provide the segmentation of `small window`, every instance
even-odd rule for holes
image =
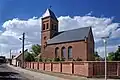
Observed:
[[[46,36],[45,35],[44,40],[46,40]]]
[[[47,22],[47,28],[48,30],[48,26],[49,26]]]
[[[43,30],[45,30],[45,24],[43,24]]]

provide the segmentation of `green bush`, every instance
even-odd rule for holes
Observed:
[[[39,58],[39,62],[42,62],[44,60],[41,58]]]
[[[75,59],[72,59],[72,61],[75,61]]]
[[[61,58],[60,61],[65,61],[65,58]]]
[[[47,60],[48,62],[52,62],[53,59],[52,58],[48,58]]]
[[[78,57],[76,60],[77,61],[81,61],[83,60]]]
[[[42,62],[47,62],[47,58],[42,58]]]
[[[60,61],[60,58],[58,57],[53,59],[55,61]]]
[[[35,58],[35,62],[38,62],[38,58]]]

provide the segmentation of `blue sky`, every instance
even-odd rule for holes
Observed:
[[[82,16],[92,11],[93,13],[92,15],[96,16],[115,17],[115,21],[120,21],[120,7],[119,3],[120,5],[120,0],[0,0],[0,23],[2,23],[7,20],[10,19],[12,19],[16,17],[22,19],[27,19],[34,16],[40,16],[44,13],[42,12],[51,5],[52,6],[52,10],[58,15],[56,16],[61,16],[68,15],[73,16],[80,15]]]
[[[52,8],[51,8],[58,18],[58,19],[60,22],[61,29],[59,30],[68,30],[67,26],[71,27],[68,29],[73,29],[75,25],[76,26],[78,26],[74,28],[78,28],[79,26],[90,25],[96,25],[97,27],[98,28],[93,28],[95,33],[95,38],[97,47],[100,47],[97,49],[102,49],[101,53],[102,51],[103,53],[103,45],[101,41],[98,37],[102,31],[103,35],[102,33],[103,36],[105,31],[105,35],[107,31],[108,32],[112,31],[113,33],[113,38],[109,40],[109,42],[110,50],[114,51],[120,42],[120,37],[118,33],[120,32],[120,30],[118,31],[114,31],[115,28],[119,27],[120,23],[120,0],[0,0],[0,29],[2,36],[0,36],[1,40],[3,40],[4,41],[0,41],[0,44],[6,43],[12,43],[7,40],[11,37],[12,39],[16,41],[17,46],[21,44],[20,43],[20,42],[16,40],[17,39],[15,38],[20,36],[19,30],[23,30],[21,26],[22,26],[27,29],[28,33],[31,33],[28,31],[32,31],[34,33],[35,31],[40,32],[38,23],[39,18],[39,16],[40,18],[45,11],[47,7],[48,9],[51,4]],[[33,42],[29,41],[27,42],[30,42],[34,44],[36,40],[32,40],[34,41]],[[31,36],[29,36],[34,34],[28,34],[27,36],[31,38]],[[33,19],[34,16],[38,18],[37,19]],[[34,26],[38,26],[36,29]],[[8,44],[4,44],[3,48],[4,46]],[[33,23],[32,26],[31,23],[32,23]],[[30,28],[27,27],[30,26]],[[39,40],[39,39],[37,40],[38,42]],[[20,48],[20,46],[19,47],[16,48]],[[29,29],[32,28],[31,30]],[[2,42],[5,41],[7,42]],[[29,23],[26,23],[27,22]],[[72,25],[69,25],[70,24]],[[26,26],[27,25],[29,26]],[[103,29],[105,30],[102,30]],[[14,38],[16,39],[13,39]],[[113,43],[114,42],[116,43]],[[113,47],[115,48],[112,48]]]

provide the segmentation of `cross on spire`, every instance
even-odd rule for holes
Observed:
[[[51,9],[52,7],[50,4],[49,8]]]

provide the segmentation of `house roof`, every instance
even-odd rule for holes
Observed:
[[[66,31],[61,32],[57,35],[51,39],[50,38],[47,42],[47,44],[53,44],[57,43],[68,42],[80,40],[84,40],[86,36],[87,38],[89,33],[90,27],[82,27],[84,28],[80,28]]]
[[[22,56],[22,53],[20,53],[13,58],[13,59],[17,59],[21,54]]]
[[[45,10],[47,11],[42,15],[42,18],[50,17],[57,20],[57,19],[54,13],[49,9]]]

